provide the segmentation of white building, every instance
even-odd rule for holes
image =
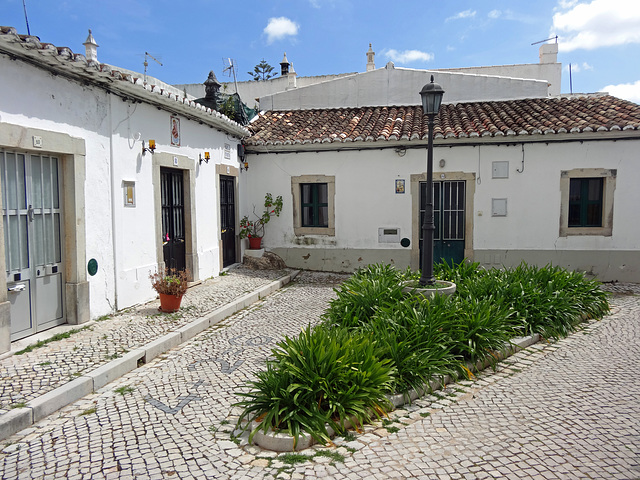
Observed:
[[[267,226],[265,246],[282,256],[290,267],[349,272],[360,266],[381,261],[418,268],[422,182],[425,178],[426,130],[417,94],[431,72],[392,67],[377,69],[370,50],[366,73],[330,77],[306,83],[288,67],[281,90],[259,93],[272,111],[263,113],[250,130],[193,101],[204,92],[187,92],[99,62],[96,41],[89,35],[84,56],[40,41],[37,37],[18,35],[12,27],[0,27],[0,80],[6,94],[0,97],[0,195],[4,217],[0,235],[0,258],[6,273],[0,284],[0,329],[0,352],[8,350],[11,341],[63,323],[77,324],[153,298],[148,273],[169,266],[188,269],[192,280],[207,279],[241,258],[237,219],[263,203],[265,192],[284,196],[284,211]],[[447,92],[436,128],[435,149],[439,220],[436,256],[449,259],[468,258],[492,266],[547,262],[591,272],[603,280],[640,281],[639,224],[633,221],[639,200],[637,156],[640,120],[639,105],[605,96],[548,99],[559,83],[559,67],[552,52],[524,77],[507,75],[509,70],[441,71],[435,74]],[[249,170],[240,169],[241,143],[245,143]],[[494,100],[482,103],[456,103],[462,101]],[[251,82],[263,89],[270,82]]]
[[[297,74],[285,54],[281,64],[281,76],[264,81],[237,82],[237,90],[240,96],[248,106],[258,105],[260,110],[282,110],[371,106],[411,105],[420,103],[416,94],[434,73],[440,82],[448,85],[447,97],[449,102],[546,97],[560,94],[562,65],[557,62],[558,44],[542,44],[539,49],[539,63],[426,70],[395,67],[392,61],[381,68],[375,67],[375,54],[369,46],[365,72],[305,77]],[[202,96],[203,88],[201,83],[175,86],[196,97]],[[236,86],[230,82],[226,86],[227,92],[235,92]]]
[[[0,27],[0,81],[5,93],[0,98],[0,163],[4,234],[0,236],[0,260],[7,274],[0,283],[0,350],[7,351],[10,341],[62,323],[76,324],[154,298],[148,274],[166,266],[187,267],[193,281],[218,275],[224,265],[236,262],[236,237],[232,232],[236,224],[238,169],[237,147],[249,131],[238,124],[187,99],[97,62],[96,44],[91,34],[85,43],[86,55],[74,54],[71,50],[40,42],[37,37],[18,35],[13,28]]]
[[[640,281],[640,224],[635,220],[640,202],[638,152],[640,148],[640,106],[604,94],[563,98],[444,104],[436,120],[434,154],[436,226],[435,257],[458,262],[466,258],[488,266],[517,265],[523,261],[538,265],[553,264],[590,273],[602,280]],[[285,198],[283,213],[269,224],[264,241],[265,247],[281,256],[289,266],[315,270],[348,271],[380,261],[418,270],[428,128],[420,106],[273,111],[264,113],[250,126],[253,134],[246,142],[249,170],[242,180],[243,202],[259,205],[266,191]],[[442,87],[448,92],[445,76]]]

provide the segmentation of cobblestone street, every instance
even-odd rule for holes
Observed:
[[[73,479],[331,478],[516,479],[640,479],[640,288],[636,285],[617,288],[619,294],[611,296],[613,311],[602,321],[589,322],[584,329],[557,343],[540,342],[502,361],[494,373],[490,368],[471,381],[461,381],[391,413],[389,419],[367,427],[364,432],[336,439],[333,447],[316,446],[292,458],[247,444],[246,434],[236,437],[232,431],[237,413],[231,405],[238,399],[234,393],[262,364],[277,341],[287,335],[296,335],[304,325],[316,323],[343,275],[302,272],[294,282],[93,393],[3,441],[0,457],[0,476],[4,479],[68,478]],[[5,392],[10,387],[12,357],[2,361]],[[5,404],[22,397],[13,390]]]

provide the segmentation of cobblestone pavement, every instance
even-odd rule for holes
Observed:
[[[154,340],[225,304],[281,277],[290,271],[253,271],[240,266],[229,271],[227,275],[207,280],[189,290],[183,298],[182,306],[179,312],[169,315],[158,312],[159,300],[121,311],[114,315],[75,328],[76,332],[69,337],[20,355],[13,355],[0,361],[0,415],[13,405],[25,403],[74,379],[83,373],[92,370],[129,351]]]
[[[462,381],[390,414],[389,419],[367,427],[364,432],[336,439],[332,447],[315,447],[295,456],[278,454],[247,445],[246,435],[233,436],[235,389],[251,377],[277,341],[285,335],[294,335],[306,324],[315,323],[342,276],[302,272],[293,284],[240,312],[184,344],[31,427],[9,438],[0,454],[0,475],[6,479],[56,478],[91,479],[311,478],[413,478],[436,479],[528,478],[539,479],[640,479],[640,289],[636,286],[614,286],[619,294],[612,298],[612,314],[559,342],[535,344],[500,363],[495,371],[482,372],[474,381]]]

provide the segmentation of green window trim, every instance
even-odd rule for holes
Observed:
[[[335,237],[335,197],[336,193],[335,176],[316,174],[291,176],[291,186],[293,214],[293,228],[295,237],[314,236]],[[314,188],[319,189],[317,199],[314,204],[313,196],[303,199],[303,189],[305,184],[314,185],[325,185],[321,187],[308,187],[312,194]],[[323,226],[305,226],[316,223]],[[317,214],[313,214],[315,207]]]
[[[582,236],[612,236],[614,219],[614,199],[616,187],[617,169],[591,168],[580,168],[569,170],[560,171],[560,214],[559,237]]]
[[[568,228],[585,227],[602,227],[603,195],[603,178],[587,178],[574,178],[570,179]]]
[[[302,183],[300,186],[301,207],[302,215],[302,227],[329,228],[328,209],[328,187],[327,183]]]

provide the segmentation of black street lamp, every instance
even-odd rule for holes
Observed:
[[[421,286],[434,284],[433,269],[433,238],[435,229],[433,207],[433,133],[435,117],[439,111],[443,96],[445,92],[440,85],[434,82],[434,77],[432,74],[430,83],[426,84],[420,92],[422,102],[423,114],[428,116],[428,124],[429,128],[428,135],[427,176],[426,203],[422,227],[423,239],[423,246],[421,258],[421,276],[419,282]]]

